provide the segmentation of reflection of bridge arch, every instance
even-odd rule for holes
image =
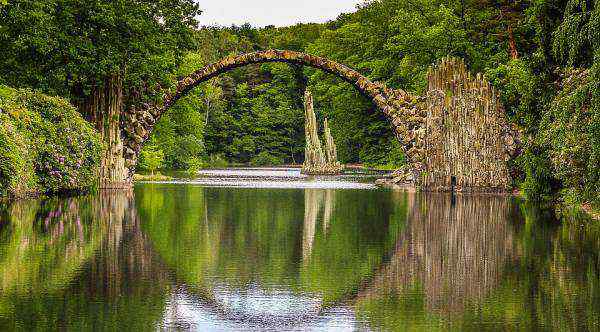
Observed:
[[[509,222],[512,206],[510,198],[502,196],[454,196],[439,194],[409,196],[408,226],[398,240],[392,256],[389,262],[372,281],[370,285],[359,292],[353,300],[357,303],[389,293],[400,294],[416,285],[421,286],[425,297],[424,301],[425,309],[431,312],[443,314],[462,312],[470,301],[480,302],[492,293],[501,283],[506,264],[517,258],[518,254],[512,229]]]
[[[287,328],[301,327],[304,321],[317,322],[331,310],[340,307],[358,307],[366,301],[390,294],[401,294],[417,283],[423,287],[425,309],[431,313],[449,314],[462,312],[468,303],[482,301],[499,286],[505,265],[515,258],[513,231],[508,221],[512,207],[510,198],[498,196],[494,197],[458,196],[454,202],[449,195],[411,195],[400,198],[408,201],[407,222],[392,251],[386,254],[382,263],[354,287],[332,301],[322,303],[317,310],[297,320],[287,316],[258,318],[241,314],[222,304],[208,285],[201,291],[193,290],[186,295],[198,297],[204,306],[213,306],[212,313],[234,324],[252,324],[273,323],[278,318],[277,324]],[[318,227],[326,227],[326,215],[332,212],[325,207],[335,204],[335,196],[324,192],[307,192],[303,233],[303,260],[310,260],[314,230]]]
[[[508,221],[512,208],[510,198],[498,196],[457,196],[454,203],[450,195],[437,195],[405,194],[396,192],[395,204],[407,207],[399,209],[396,216],[406,216],[406,222],[399,225],[399,236],[383,255],[381,262],[342,289],[343,293],[336,292],[333,297],[322,297],[314,295],[322,301],[307,314],[301,314],[293,307],[278,311],[273,315],[262,317],[246,310],[245,304],[232,306],[229,291],[219,293],[224,286],[203,278],[194,278],[193,287],[182,289],[182,312],[186,311],[185,305],[199,304],[197,313],[210,315],[227,323],[245,325],[273,324],[287,328],[294,328],[307,321],[317,324],[330,312],[342,308],[356,307],[358,314],[364,302],[391,294],[403,295],[415,282],[422,285],[425,308],[428,312],[445,314],[462,312],[469,301],[478,302],[484,300],[499,284],[505,265],[515,257],[513,231]],[[312,190],[305,192],[304,225],[299,227],[302,237],[298,244],[302,246],[301,257],[304,267],[328,248],[322,245],[326,239],[318,234],[333,234],[336,225],[340,225],[340,211],[331,211],[332,207],[339,204],[340,197],[332,192]],[[188,284],[178,282],[176,267],[169,267],[177,285]],[[246,292],[245,288],[241,291],[248,299],[256,298],[255,294]],[[329,227],[327,231],[318,231]],[[237,285],[231,285],[235,291]],[[301,288],[309,292],[313,290]]]

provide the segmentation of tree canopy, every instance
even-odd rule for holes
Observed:
[[[200,13],[198,6],[193,0],[159,0],[155,1],[101,0],[80,1],[74,0],[12,0],[0,9],[0,55],[3,60],[0,66],[0,81],[18,87],[24,86],[33,87],[48,93],[71,97],[83,97],[89,95],[91,87],[103,84],[106,77],[121,75],[129,88],[158,83],[166,84],[171,81],[171,75],[181,60],[187,49],[194,45],[192,30],[197,24],[196,18]]]

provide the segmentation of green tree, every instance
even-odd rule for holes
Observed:
[[[158,146],[148,145],[142,152],[140,156],[140,167],[141,167],[150,171],[153,176],[156,170],[163,167],[164,159],[164,152],[157,147]]]
[[[196,17],[200,12],[194,0],[160,0],[156,1],[98,0],[83,1],[75,0],[12,0],[0,10],[0,56],[3,60],[0,64],[0,78],[10,85],[31,87],[69,98],[78,107],[79,111],[101,131],[107,146],[104,165],[115,164],[107,159],[122,159],[119,120],[127,104],[151,97],[150,92],[158,85],[167,86],[172,80],[172,74],[186,50],[194,46],[193,31],[197,24]],[[125,169],[109,171],[103,168],[101,175],[103,182],[122,181],[126,175]]]

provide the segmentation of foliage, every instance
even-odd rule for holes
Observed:
[[[249,161],[252,166],[271,166],[278,165],[282,164],[282,160],[270,154],[270,153],[266,151],[262,151],[259,153]]]
[[[135,87],[153,86],[155,82],[167,83],[171,81],[170,75],[186,49],[193,44],[191,29],[196,26],[196,17],[200,12],[196,3],[191,0],[130,1],[124,0],[109,1],[95,0],[89,1],[69,0],[12,0],[0,10],[0,55],[3,60],[0,64],[0,77],[12,86],[24,86],[37,88],[49,93],[68,97],[81,98],[89,95],[93,87],[103,84],[105,78],[117,75],[124,76],[126,91]]]
[[[0,142],[0,194],[16,197],[34,194],[88,189],[94,185],[102,147],[99,136],[68,102],[60,98],[52,97],[28,90],[19,90],[0,86]]]
[[[354,13],[344,14],[326,24],[300,24],[283,28],[268,27],[257,29],[248,24],[226,28],[211,27],[195,30],[198,7],[193,0],[129,1],[25,0],[12,0],[0,8],[0,48],[0,81],[63,95],[78,103],[113,74],[123,76],[125,97],[148,97],[157,83],[167,86],[175,76],[181,77],[225,56],[269,48],[290,49],[326,57],[354,68],[367,77],[415,93],[425,93],[427,68],[445,55],[464,57],[471,72],[483,72],[498,90],[510,120],[521,128],[525,137],[524,153],[513,162],[515,182],[532,198],[549,198],[562,189],[586,202],[599,196],[597,167],[600,144],[600,5],[597,0],[458,1],[454,0],[365,0]],[[209,156],[218,155],[233,163],[302,163],[304,150],[302,94],[307,87],[314,93],[317,116],[330,118],[332,133],[337,142],[340,162],[400,166],[405,162],[402,150],[385,117],[370,101],[345,82],[317,70],[284,64],[270,63],[236,69],[198,87],[177,103],[158,123],[149,144],[164,151],[164,167],[180,169],[197,168],[200,159],[212,164]],[[589,71],[589,79],[565,86],[561,73],[571,67]],[[4,151],[15,151],[23,139],[6,125],[0,133],[5,139]],[[15,160],[11,164],[29,165],[27,160]],[[1,170],[16,175],[16,167]]]
[[[600,203],[600,149],[600,108],[591,104],[592,90],[597,82],[591,82],[587,71],[576,71],[567,74],[561,90],[544,116],[540,133],[540,141],[548,148],[550,160],[552,164],[553,175],[561,182],[562,188],[575,191],[583,200],[594,203]]]
[[[201,169],[205,167],[206,164],[200,159],[199,158],[193,157],[188,160],[188,168],[186,171],[188,175],[188,176],[192,177],[196,176]]]
[[[184,97],[165,114],[157,124],[154,132],[149,143],[150,146],[158,146],[165,154],[164,167],[171,169],[187,169],[190,165],[191,160],[195,158],[203,158],[206,152],[205,141],[205,127],[211,112],[215,112],[215,109],[222,107],[220,88],[213,84],[209,83],[199,88],[194,90]],[[204,65],[203,55],[198,53],[190,53],[185,56],[182,66],[178,70],[178,76],[183,76],[188,74]]]
[[[28,151],[27,141],[19,131],[14,126],[10,117],[6,114],[0,113],[0,196],[4,196],[8,195],[15,196],[20,196],[25,195],[34,191],[35,183],[33,161],[30,155],[24,152]]]
[[[147,145],[140,155],[140,161],[139,159],[140,168],[148,170],[153,175],[156,170],[164,166],[164,152],[156,146],[152,145]]]
[[[213,154],[209,156],[208,156],[203,164],[204,169],[205,168],[223,168],[229,166],[230,163],[226,160],[224,156],[220,154]]]
[[[151,138],[152,144],[160,145],[166,154],[166,167],[186,170],[189,166],[188,158],[206,159],[210,155],[221,154],[227,159],[237,163],[248,163],[262,151],[266,151],[282,162],[292,162],[301,160],[304,151],[303,140],[303,119],[301,73],[297,68],[282,64],[265,64],[245,67],[223,75],[192,91],[158,122],[157,127]],[[252,51],[262,38],[254,30],[250,31],[245,28],[220,29],[214,28],[206,28],[196,32],[200,47],[195,51],[187,54],[182,66],[178,71],[178,76],[183,76],[223,57],[232,53]],[[183,137],[188,137],[186,142],[195,141],[198,148],[192,151],[181,149]]]

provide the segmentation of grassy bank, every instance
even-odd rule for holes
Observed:
[[[174,179],[173,177],[159,173],[154,173],[156,174],[135,174],[134,177],[134,181],[169,181]]]

